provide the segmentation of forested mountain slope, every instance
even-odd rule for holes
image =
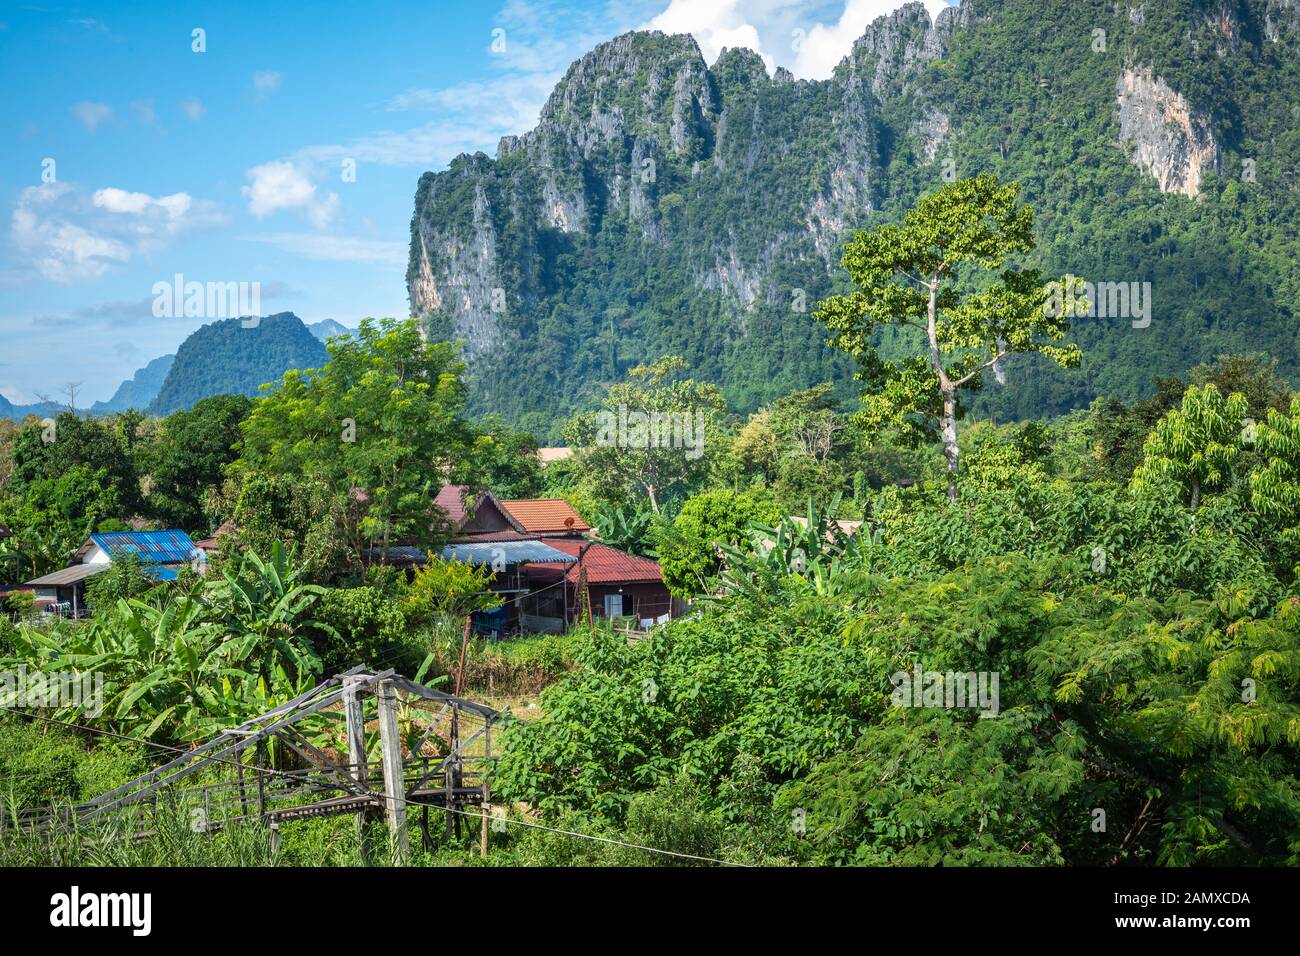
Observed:
[[[281,313],[260,318],[255,326],[245,324],[246,320],[234,318],[217,321],[199,328],[182,343],[164,382],[150,408],[152,412],[163,415],[188,407],[203,398],[220,394],[255,395],[262,384],[278,381],[286,370],[315,368],[324,364],[329,358],[324,346],[294,313]]]
[[[779,69],[770,77],[756,53],[728,49],[709,67],[691,37],[632,32],[600,46],[569,67],[531,132],[503,139],[495,156],[463,156],[418,184],[407,279],[413,313],[426,317],[433,337],[465,338],[476,381],[474,404],[546,434],[597,383],[617,378],[628,366],[671,351],[687,357],[697,377],[720,381],[733,408],[746,411],[793,388],[832,379],[851,395],[848,362],[827,347],[811,313],[820,297],[845,287],[839,253],[853,230],[896,219],[916,198],[949,178],[987,171],[1024,183],[1026,200],[1038,210],[1038,262],[1048,274],[1074,273],[1095,282],[1152,283],[1150,324],[1126,316],[1079,319],[1074,336],[1086,353],[1081,368],[1064,372],[1024,360],[976,400],[981,410],[1004,418],[1056,413],[1106,394],[1129,400],[1149,391],[1153,375],[1175,373],[1222,352],[1267,351],[1293,380],[1297,371],[1297,176],[1300,172],[1300,5],[1294,0],[1144,0],[966,0],[932,22],[918,3],[872,23],[828,81],[802,81]]]

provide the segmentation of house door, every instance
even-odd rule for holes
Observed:
[[[609,618],[620,617],[623,615],[623,594],[607,594],[604,598],[605,617]]]

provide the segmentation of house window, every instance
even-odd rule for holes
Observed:
[[[621,617],[623,614],[623,594],[607,594],[604,598],[605,616],[608,618]]]

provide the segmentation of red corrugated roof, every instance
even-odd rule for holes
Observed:
[[[513,518],[528,532],[543,533],[584,533],[592,529],[564,498],[552,498],[550,499],[526,499],[504,500],[500,502],[510,513]]]
[[[641,583],[662,583],[662,575],[659,565],[650,559],[625,553],[608,546],[579,539],[547,538],[546,544],[575,557],[582,551],[581,564],[586,571],[588,583],[594,584]],[[528,570],[539,569],[545,577],[547,572],[557,573],[564,569],[558,563],[546,562],[528,565]],[[568,565],[567,576],[570,581],[576,583],[578,579],[578,564]]]

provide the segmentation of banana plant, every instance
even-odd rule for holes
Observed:
[[[196,590],[160,607],[138,600],[121,600],[98,615],[89,625],[61,625],[51,629],[23,626],[15,633],[15,662],[50,675],[74,674],[102,680],[102,700],[54,708],[71,716],[82,711],[129,734],[146,738],[222,719],[230,713],[213,691],[225,672],[220,657],[215,652],[220,629],[216,623],[205,619],[207,611]]]
[[[275,686],[284,674],[295,687],[323,671],[322,662],[304,631],[310,628],[338,637],[333,628],[306,615],[326,591],[324,587],[300,583],[301,569],[292,564],[282,544],[278,541],[273,544],[269,561],[250,551],[223,569],[223,577],[212,587],[211,598],[218,615],[225,623],[229,635],[221,645],[229,665],[248,672],[269,686]]]
[[[642,555],[651,555],[652,535],[656,517],[648,503],[625,503],[617,506],[605,505],[595,515],[595,529],[602,542],[618,549]]]
[[[819,508],[812,499],[807,500],[807,523],[788,518],[773,526],[755,525],[750,531],[749,547],[718,546],[724,562],[719,578],[718,599],[734,594],[744,594],[755,600],[768,600],[777,591],[769,585],[779,580],[795,578],[811,586],[817,593],[829,596],[840,592],[842,572],[849,568],[861,566],[866,549],[879,540],[879,533],[861,529],[855,534],[846,534],[834,517],[841,497],[837,494],[825,508]]]

